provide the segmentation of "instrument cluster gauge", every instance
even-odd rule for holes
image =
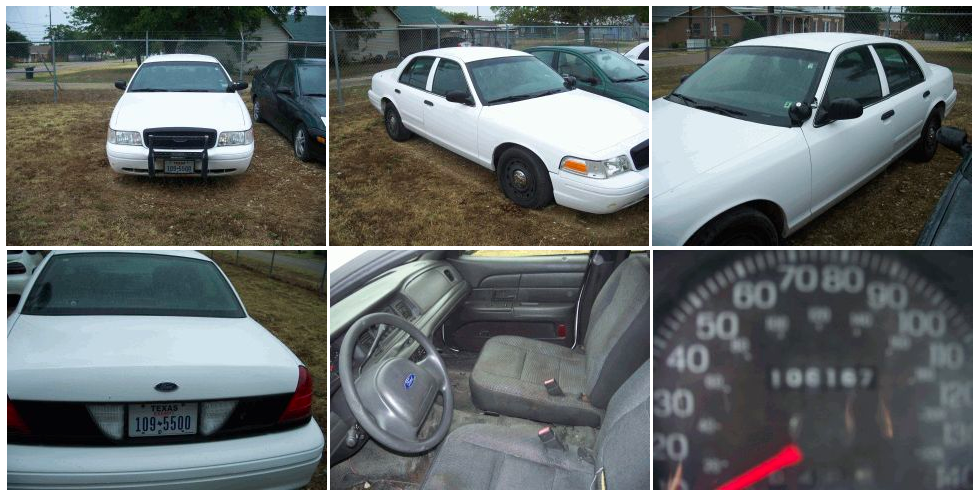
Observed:
[[[972,407],[973,385],[972,336],[972,251],[656,251],[653,255],[653,468],[655,489],[765,488],[776,489],[972,489]]]

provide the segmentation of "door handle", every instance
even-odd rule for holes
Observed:
[[[923,97],[925,99],[929,97],[931,93],[929,90],[924,92]]]
[[[399,89],[395,89],[395,93],[399,94],[402,92]]]
[[[428,105],[433,107],[433,103],[432,102],[428,100],[424,100],[424,104]]]
[[[895,115],[895,111],[894,110],[890,110],[890,111],[885,112],[882,116],[881,120],[886,120]]]

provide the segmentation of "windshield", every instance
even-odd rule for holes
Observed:
[[[795,102],[810,102],[822,73],[828,54],[808,50],[777,47],[733,47],[724,51],[687,78],[672,94],[666,97],[671,101],[741,119],[772,125],[790,127],[789,109]]]
[[[228,282],[215,264],[209,261],[164,255],[104,252],[55,255],[47,263],[35,282],[24,304],[22,314],[55,316],[68,315],[133,315],[244,318],[245,314]]]
[[[477,61],[468,64],[470,74],[479,97],[487,105],[516,101],[566,91],[563,78],[534,56],[515,56]]]
[[[329,67],[325,65],[297,65],[301,90],[304,96],[327,96],[329,80],[327,72]]]
[[[606,50],[602,50],[584,54],[585,56],[595,62],[608,77],[614,82],[620,82],[648,80],[648,74],[633,61],[615,52]]]
[[[141,65],[129,86],[128,92],[226,92],[230,81],[227,75],[219,64],[210,62],[154,62]]]

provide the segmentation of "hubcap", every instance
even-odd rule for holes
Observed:
[[[297,131],[295,141],[295,150],[297,155],[300,156],[304,155],[305,141],[305,134],[301,129]]]
[[[258,121],[260,113],[259,112],[259,103],[257,100],[254,102],[253,109],[253,120]]]
[[[396,119],[396,115],[391,111],[387,120],[387,126],[388,130],[391,134],[395,133],[397,123]]]
[[[528,178],[525,172],[521,170],[515,170],[512,175],[513,184],[517,189],[524,190],[528,183]]]

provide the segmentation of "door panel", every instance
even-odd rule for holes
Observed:
[[[574,343],[577,303],[588,260],[588,254],[572,255],[535,256],[495,258],[467,256],[449,260],[474,289],[446,323],[444,335],[448,344],[465,351],[479,351],[489,338],[499,335],[515,335],[570,346]]]

